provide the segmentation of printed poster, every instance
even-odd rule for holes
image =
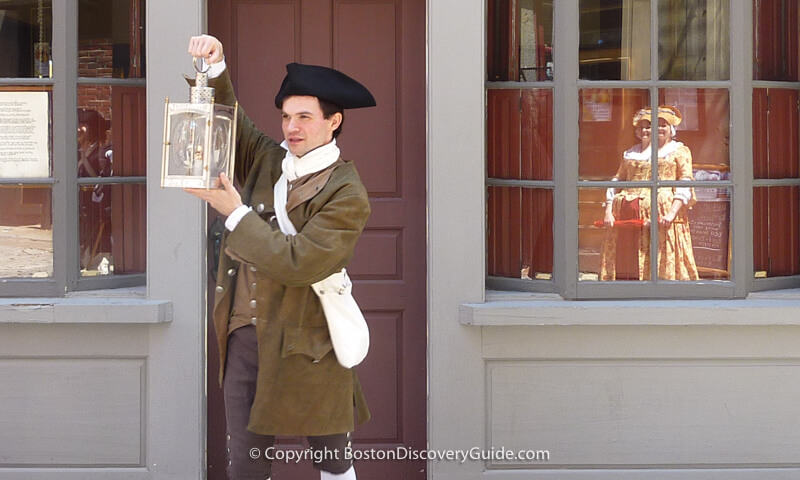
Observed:
[[[5,92],[0,92],[0,178],[33,178],[50,176],[49,117],[49,101],[48,92]]]

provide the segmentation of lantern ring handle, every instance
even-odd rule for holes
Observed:
[[[209,71],[210,67],[210,65],[206,63],[204,59],[201,57],[193,57],[193,65],[195,69],[198,73],[205,73]],[[198,60],[201,67],[199,69],[198,64]]]

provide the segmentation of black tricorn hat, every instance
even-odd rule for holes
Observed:
[[[294,95],[307,96],[314,96],[327,101],[345,109],[371,107],[376,105],[375,99],[366,87],[357,81],[337,70],[321,66],[291,63],[286,66],[287,74],[275,98],[275,104],[277,108],[282,108],[285,97]]]

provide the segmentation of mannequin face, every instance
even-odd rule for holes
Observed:
[[[299,158],[317,148],[330,142],[333,138],[333,132],[341,124],[342,114],[336,113],[325,119],[317,97],[309,96],[289,96],[284,99],[282,111],[282,130],[290,152]]]

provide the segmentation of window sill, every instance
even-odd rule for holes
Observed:
[[[172,318],[172,303],[165,300],[153,300],[146,297],[145,286],[132,288],[75,292],[63,298],[8,298],[0,299],[0,324],[15,323],[40,324],[153,324],[170,322]]]
[[[607,301],[565,301],[555,294],[486,291],[486,303],[461,304],[459,315],[460,324],[484,326],[526,326],[611,325],[622,326],[655,325],[661,326],[670,325],[682,326],[697,325],[720,326],[739,326],[800,325],[800,288],[774,291],[752,293],[746,299],[730,300],[711,299],[707,300],[629,300]]]

